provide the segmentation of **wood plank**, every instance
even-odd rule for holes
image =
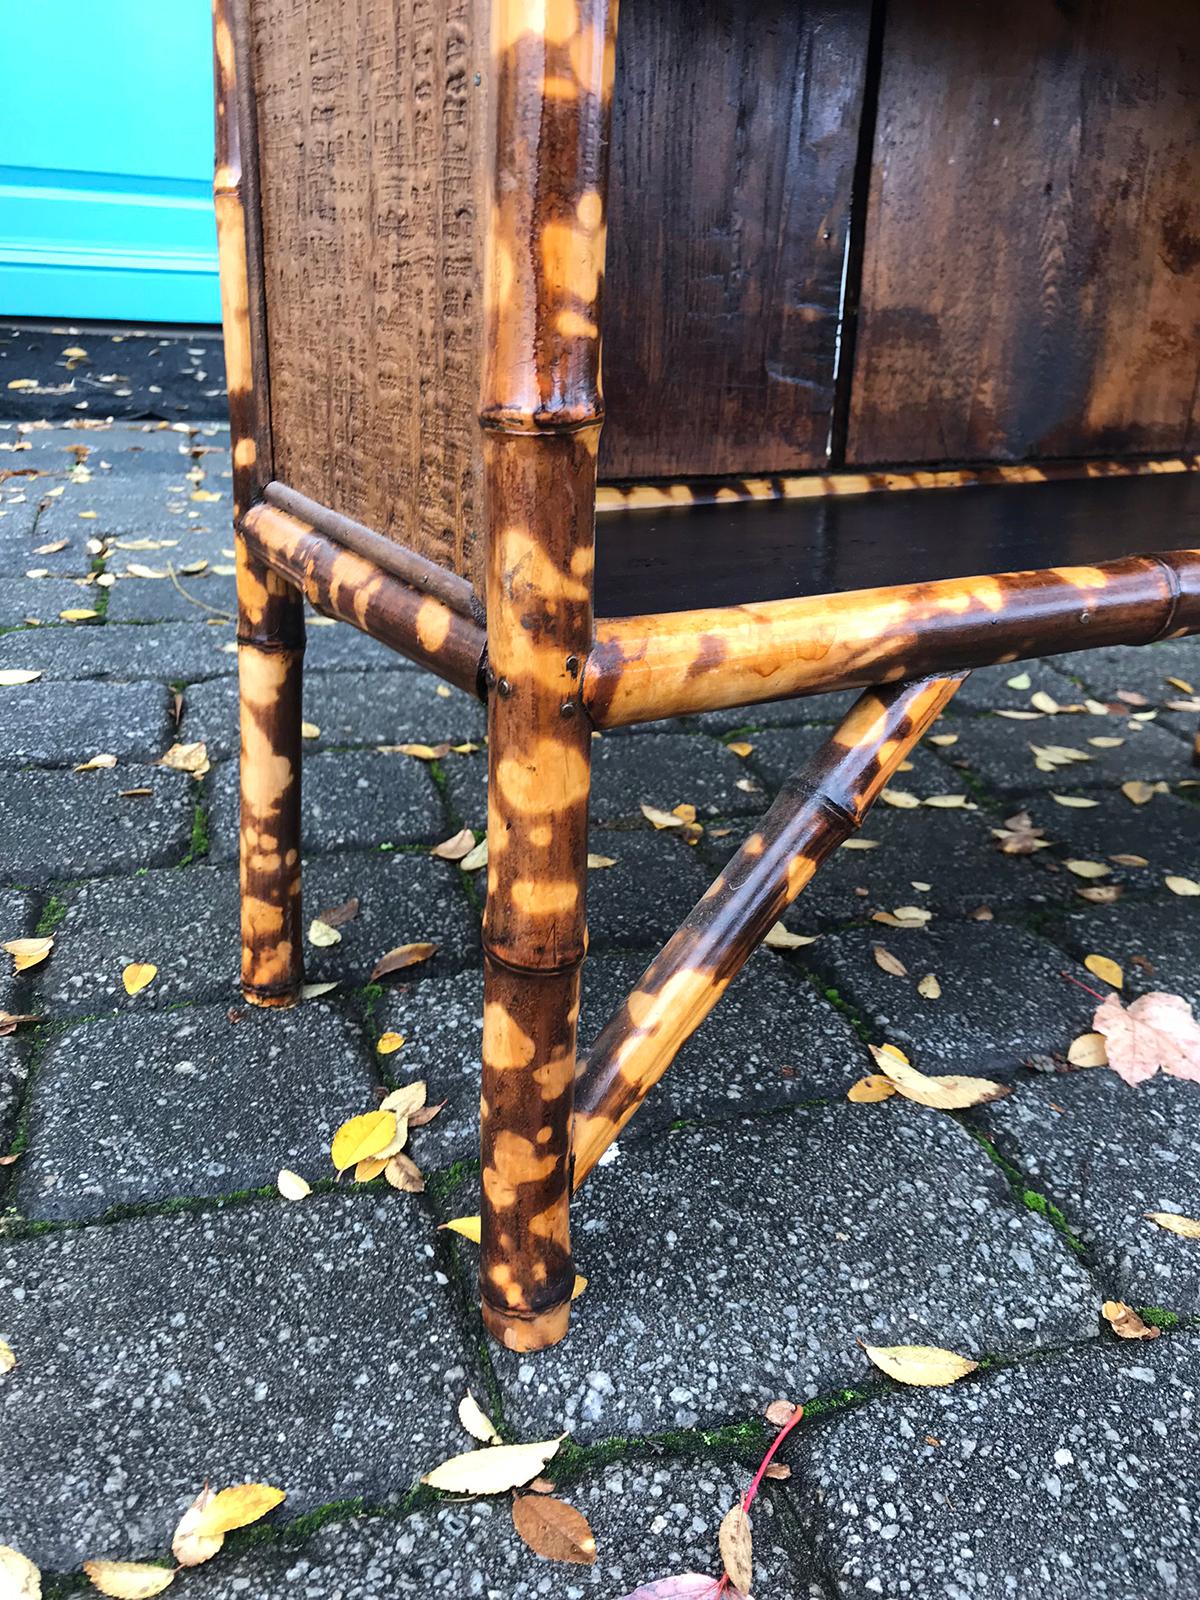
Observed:
[[[1071,0],[889,0],[847,459],[860,463],[991,460],[1186,449],[1196,442],[1200,312],[1200,7],[1192,0]]]
[[[819,0],[799,8],[789,0],[622,0],[613,129],[605,316],[604,373],[607,417],[599,464],[606,478],[793,470],[825,464],[832,400],[838,310],[870,12],[869,0]]]

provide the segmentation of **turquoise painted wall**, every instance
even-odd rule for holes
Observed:
[[[0,100],[0,318],[100,319],[139,322],[217,322],[220,316],[215,235],[211,195],[213,148],[210,0],[0,0],[5,74]]]

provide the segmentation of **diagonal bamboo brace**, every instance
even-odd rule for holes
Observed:
[[[902,761],[949,702],[966,675],[892,685],[864,693],[813,761],[785,784],[757,830],[746,841],[645,972],[633,992],[605,1026],[578,1072],[573,1129],[574,1185],[579,1185],[623,1128],[788,904],[798,896],[820,865],[861,822]]]

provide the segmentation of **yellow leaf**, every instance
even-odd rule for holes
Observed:
[[[251,1482],[227,1488],[214,1495],[199,1519],[197,1532],[206,1536],[226,1533],[256,1522],[285,1500],[286,1492],[271,1485]]]
[[[363,1159],[356,1163],[354,1173],[354,1182],[359,1184],[372,1181],[382,1173],[387,1166],[389,1158],[379,1155]]]
[[[383,1033],[377,1042],[377,1053],[384,1055],[394,1053],[402,1047],[405,1041],[404,1036],[392,1030],[388,1030]]]
[[[683,819],[673,813],[642,803],[640,809],[645,818],[650,821],[656,830],[683,827]]]
[[[1172,1213],[1155,1212],[1144,1214],[1148,1220],[1153,1221],[1164,1229],[1187,1239],[1200,1239],[1200,1221]]]
[[[1023,671],[1006,681],[1007,687],[1019,691],[1025,690],[1031,688],[1031,678],[1028,672]]]
[[[1064,863],[1067,869],[1077,876],[1087,879],[1096,879],[1109,875],[1111,871],[1110,867],[1103,863],[1088,860],[1068,859]]]
[[[41,1572],[29,1559],[11,1546],[0,1545],[0,1595],[5,1600],[42,1600]]]
[[[9,390],[18,391],[24,391],[36,389],[38,386],[38,380],[30,378],[12,379],[7,386]]]
[[[727,743],[726,748],[740,758],[748,757],[752,752],[754,747],[751,743],[743,741],[736,741]]]
[[[860,837],[852,837],[843,841],[841,848],[849,850],[871,850],[879,847],[881,841]]]
[[[300,730],[302,738],[308,740],[314,740],[320,737],[321,730],[319,725],[308,721],[302,721]]]
[[[277,1188],[281,1196],[290,1201],[297,1201],[311,1194],[311,1186],[305,1178],[290,1169],[281,1169],[277,1176]]]
[[[900,1095],[917,1103],[941,1110],[957,1110],[998,1099],[1010,1093],[1009,1087],[987,1079],[957,1075],[929,1076],[912,1067],[892,1046],[869,1046],[878,1068],[892,1081]]]
[[[588,1285],[589,1280],[583,1275],[576,1273],[574,1278],[571,1296],[572,1301],[577,1300],[585,1291]]]
[[[610,868],[617,864],[616,858],[609,857],[601,854],[589,853],[587,857],[587,865],[589,869],[596,870]]]
[[[728,1511],[720,1524],[718,1537],[719,1549],[725,1572],[737,1593],[748,1594],[753,1578],[751,1529],[749,1517],[741,1503],[737,1502]]]
[[[459,1420],[466,1431],[475,1439],[485,1444],[499,1444],[501,1439],[494,1425],[468,1390],[458,1407]]]
[[[1052,792],[1050,798],[1061,807],[1081,809],[1097,807],[1100,802],[1094,799],[1083,797],[1060,794]]]
[[[1102,1307],[1102,1315],[1119,1338],[1130,1340],[1149,1340],[1159,1337],[1160,1329],[1147,1324],[1132,1307],[1120,1301],[1105,1301]]]
[[[402,1086],[391,1092],[381,1103],[380,1109],[392,1112],[399,1119],[406,1119],[414,1112],[425,1106],[427,1095],[427,1085],[425,1080],[415,1080],[410,1083]]]
[[[772,949],[785,950],[799,948],[815,943],[818,935],[799,935],[788,930],[782,922],[776,922],[768,931],[763,940],[764,945]]]
[[[892,1097],[896,1092],[895,1086],[888,1077],[881,1074],[869,1074],[855,1082],[847,1092],[847,1099],[853,1103],[877,1103]]]
[[[209,503],[218,502],[221,498],[220,493],[201,489],[195,489],[189,498],[194,502]]]
[[[929,736],[929,742],[934,745],[940,747],[950,747],[957,743],[960,736],[956,733],[942,733]]]
[[[97,1560],[83,1562],[83,1569],[97,1590],[118,1600],[147,1600],[165,1590],[174,1580],[175,1570],[143,1563]]]
[[[1116,989],[1123,988],[1123,972],[1119,964],[1107,957],[1096,954],[1090,954],[1084,958],[1083,964],[1091,973]]]
[[[96,755],[84,762],[77,764],[72,770],[77,773],[95,770],[110,770],[117,765],[117,758],[114,754],[103,753]]]
[[[940,999],[942,992],[940,983],[935,974],[929,972],[917,983],[917,991],[924,998],[933,1000]]]
[[[865,1344],[861,1346],[870,1361],[889,1376],[906,1385],[929,1387],[946,1386],[976,1370],[979,1363],[945,1349],[919,1345],[903,1345],[892,1347],[877,1347]]]
[[[494,1446],[453,1457],[423,1477],[421,1481],[431,1487],[453,1494],[497,1494],[525,1484],[538,1475],[557,1452],[567,1435],[546,1442]]]
[[[72,622],[90,620],[95,618],[100,614],[96,609],[84,607],[74,607],[62,610],[59,614],[60,620]]]
[[[1200,896],[1200,882],[1186,877],[1175,875],[1167,875],[1164,879],[1164,883],[1169,890],[1179,896],[1188,897]]]
[[[1108,1064],[1106,1042],[1102,1033],[1090,1032],[1077,1036],[1072,1042],[1067,1053],[1067,1059],[1070,1064],[1079,1068],[1103,1066]]]
[[[486,837],[461,859],[459,864],[461,869],[466,872],[475,872],[488,864],[488,843]]]
[[[19,973],[35,966],[47,959],[54,945],[53,936],[40,937],[19,938],[4,942],[2,948],[14,958],[14,972]]]
[[[927,797],[923,803],[926,807],[945,809],[967,809],[969,804],[967,795],[960,793],[950,793],[948,794],[938,794]]]
[[[405,743],[394,748],[400,753],[424,761],[436,761],[449,752],[449,745],[430,746],[422,743]]]
[[[481,1240],[481,1216],[468,1216],[452,1220],[441,1225],[442,1229],[452,1231],[478,1245]]]
[[[308,941],[317,948],[329,948],[341,942],[342,935],[338,929],[331,926],[319,918],[313,918],[308,928]]]
[[[23,685],[36,681],[43,675],[41,670],[23,669],[2,669],[0,673],[0,685],[5,687]]]
[[[393,1112],[378,1110],[354,1117],[343,1123],[334,1136],[331,1147],[332,1160],[338,1171],[343,1171],[369,1157],[377,1154],[394,1139],[396,1131],[396,1119]]]
[[[0,1337],[0,1375],[4,1375],[13,1370],[17,1363],[15,1354],[7,1341]]]
[[[880,794],[880,798],[886,805],[900,809],[913,809],[919,807],[921,803],[919,799],[910,793],[889,788],[885,788]]]
[[[159,764],[170,769],[190,774],[197,777],[204,775],[210,768],[206,744],[200,741],[186,743],[175,743],[162,757]]]
[[[697,811],[695,806],[689,803],[681,803],[672,808],[672,815],[680,819],[685,826],[696,823]]]
[[[197,1529],[203,1514],[214,1498],[213,1492],[206,1484],[184,1513],[177,1526],[172,1539],[172,1553],[182,1567],[193,1567],[205,1563],[218,1553],[224,1544],[225,1534],[221,1532],[205,1535],[198,1534]]]
[[[123,984],[127,995],[133,996],[145,989],[156,977],[158,969],[155,964],[134,962],[125,966],[122,975]]]

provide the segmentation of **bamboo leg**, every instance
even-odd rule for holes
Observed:
[[[586,948],[585,891],[591,731],[581,705],[582,663],[590,646],[596,459],[602,415],[599,386],[599,298],[603,263],[608,111],[615,44],[615,0],[585,0],[552,8],[540,0],[494,0],[496,155],[485,289],[487,351],[480,409],[488,528],[489,792],[481,1149],[481,1301],[487,1330],[510,1348],[532,1351],[566,1334],[574,1276],[569,1236],[570,1148],[580,965]]]
[[[965,675],[897,685],[864,693],[814,760],[786,784],[762,821],[648,968],[635,989],[598,1037],[577,1079],[574,1131],[574,1183],[581,1183],[709,1012],[786,906],[801,892],[823,860],[857,827],[902,760],[948,703]]]

